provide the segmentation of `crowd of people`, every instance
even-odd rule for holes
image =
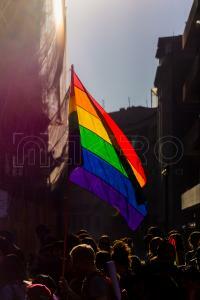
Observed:
[[[200,231],[192,231],[187,238],[175,229],[164,235],[158,227],[150,227],[142,241],[146,255],[139,257],[136,253],[133,238],[125,237],[114,241],[107,235],[102,235],[98,240],[94,239],[90,233],[83,229],[75,234],[68,234],[66,241],[58,240],[50,234],[49,229],[44,225],[39,225],[36,231],[39,243],[39,248],[37,252],[26,257],[21,249],[17,247],[8,233],[0,235],[0,300],[83,300],[119,300],[163,300],[167,299],[194,300],[200,299]],[[115,281],[113,275],[113,271],[116,276]]]

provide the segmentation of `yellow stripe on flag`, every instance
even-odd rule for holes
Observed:
[[[93,115],[81,108],[82,107],[77,106],[77,109],[79,124],[82,126],[93,132],[109,143],[112,144],[112,143],[101,121]]]

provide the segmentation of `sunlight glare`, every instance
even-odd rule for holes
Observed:
[[[53,0],[54,15],[55,19],[56,27],[58,31],[63,25],[63,1],[61,0]]]

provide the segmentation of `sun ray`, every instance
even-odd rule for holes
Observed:
[[[54,14],[56,27],[58,31],[62,29],[63,25],[64,16],[63,13],[63,0],[53,0]]]

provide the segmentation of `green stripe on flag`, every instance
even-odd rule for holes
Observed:
[[[81,146],[90,151],[101,158],[121,172],[121,173],[127,177],[129,177],[128,176],[124,168],[116,151],[114,147],[103,139],[91,131],[80,125]]]

